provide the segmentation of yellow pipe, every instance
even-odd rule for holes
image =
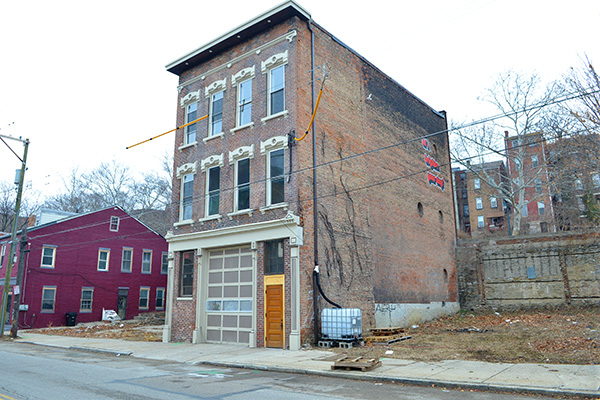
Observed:
[[[208,115],[199,118],[195,120],[180,126],[176,128],[151,138],[135,144],[125,148],[128,149],[147,142],[177,130],[188,126],[204,119],[208,117]]]
[[[308,134],[311,127],[314,122],[321,97],[323,89],[321,88],[315,105],[315,109],[312,115],[312,117],[309,125],[303,136],[300,138],[295,138],[295,140],[300,141],[304,139],[307,134]]]

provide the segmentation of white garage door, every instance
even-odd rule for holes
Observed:
[[[209,252],[206,311],[206,341],[216,343],[249,343],[249,336],[252,328],[253,290],[254,286],[252,264],[252,250],[248,247],[213,250]]]

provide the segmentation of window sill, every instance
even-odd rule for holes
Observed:
[[[191,220],[185,220],[178,222],[174,223],[173,225],[174,227],[178,227],[186,225],[191,225],[195,222],[194,221],[190,219]]]
[[[234,136],[237,131],[242,130],[248,128],[253,128],[254,126],[254,122],[251,122],[244,125],[239,126],[232,129],[230,129],[230,133]]]
[[[193,300],[193,296],[188,296],[190,297],[177,297],[177,301],[191,301]]]
[[[222,216],[219,214],[217,215],[212,215],[198,220],[199,223],[202,224],[205,222],[216,220],[217,220],[220,222],[222,220]]]
[[[181,151],[187,148],[193,147],[197,147],[198,143],[199,142],[195,141],[194,142],[187,144],[182,145],[177,149]]]
[[[203,140],[205,143],[209,141],[214,139],[223,137],[224,135],[224,133],[222,132],[220,133],[203,138]]]
[[[233,217],[241,215],[247,215],[251,217],[253,214],[254,210],[252,209],[248,209],[239,211],[235,212],[229,213],[227,215],[231,221],[233,218]]]
[[[289,204],[285,202],[284,203],[280,203],[273,205],[262,207],[258,210],[262,213],[260,214],[264,214],[266,211],[278,209],[282,208],[287,211]]]
[[[275,119],[281,117],[286,117],[289,115],[289,111],[287,110],[283,110],[285,111],[279,112],[279,113],[267,116],[268,117],[261,118],[261,121],[263,124],[270,120]]]

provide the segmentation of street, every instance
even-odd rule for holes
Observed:
[[[413,387],[387,383],[330,378],[304,374],[291,374],[253,370],[218,368],[211,366],[149,360],[132,357],[63,349],[4,341],[0,341],[0,400],[47,399],[131,399],[219,399],[230,400],[253,399],[284,399],[414,399],[442,400],[455,399],[467,400],[474,399],[483,400],[550,399],[545,397],[505,395],[488,392],[475,392],[426,387]]]

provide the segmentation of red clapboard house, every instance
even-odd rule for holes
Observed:
[[[21,311],[19,315],[19,323],[22,328],[35,328],[66,325],[68,312],[71,316],[70,323],[75,319],[77,323],[102,320],[103,309],[116,310],[122,319],[129,319],[144,312],[163,311],[165,306],[165,292],[167,284],[168,246],[164,238],[119,207],[116,206],[28,228],[28,242],[24,265],[23,282],[21,288]],[[0,236],[0,294],[3,290],[9,255],[10,235]],[[9,297],[10,305],[15,288],[18,262],[12,267]]]

